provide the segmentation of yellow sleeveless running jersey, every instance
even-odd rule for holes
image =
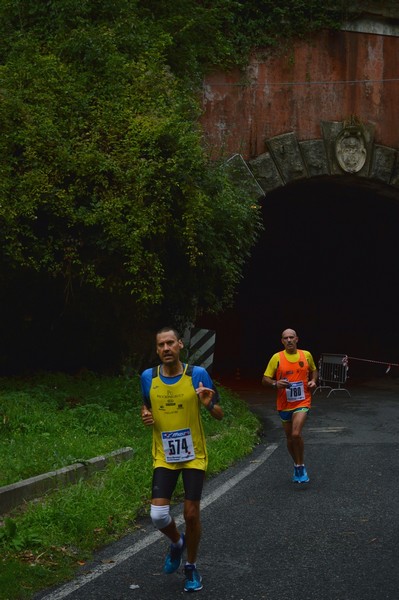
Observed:
[[[172,469],[192,468],[206,470],[208,461],[205,437],[200,414],[200,401],[194,389],[191,376],[186,374],[187,368],[186,364],[182,377],[177,383],[169,385],[163,382],[159,375],[160,371],[160,366],[156,369],[156,374],[152,379],[150,391],[151,410],[154,419],[152,451],[154,468],[161,467]]]

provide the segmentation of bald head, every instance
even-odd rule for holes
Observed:
[[[282,338],[287,335],[291,335],[292,336],[297,337],[297,334],[295,330],[288,328],[282,332]]]
[[[292,354],[296,353],[297,349],[298,337],[295,330],[289,328],[284,330],[282,334],[282,338],[281,340],[284,347],[287,353]]]

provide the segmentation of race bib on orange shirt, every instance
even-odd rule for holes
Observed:
[[[286,388],[286,396],[288,402],[295,402],[305,400],[305,395],[304,384],[302,380],[297,382],[291,382],[289,388]]]

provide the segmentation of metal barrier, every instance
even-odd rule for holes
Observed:
[[[318,367],[319,369],[319,377],[320,385],[316,388],[314,394],[317,390],[330,389],[327,398],[329,397],[331,393],[341,390],[347,392],[350,397],[351,395],[347,388],[341,387],[347,381],[348,365],[348,356],[343,354],[322,354],[320,358]],[[325,385],[331,383],[332,385]]]

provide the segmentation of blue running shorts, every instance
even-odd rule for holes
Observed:
[[[309,407],[300,407],[295,409],[286,411],[278,411],[279,413],[280,418],[282,422],[290,422],[292,419],[292,415],[297,412],[304,412],[308,413],[309,411]]]

